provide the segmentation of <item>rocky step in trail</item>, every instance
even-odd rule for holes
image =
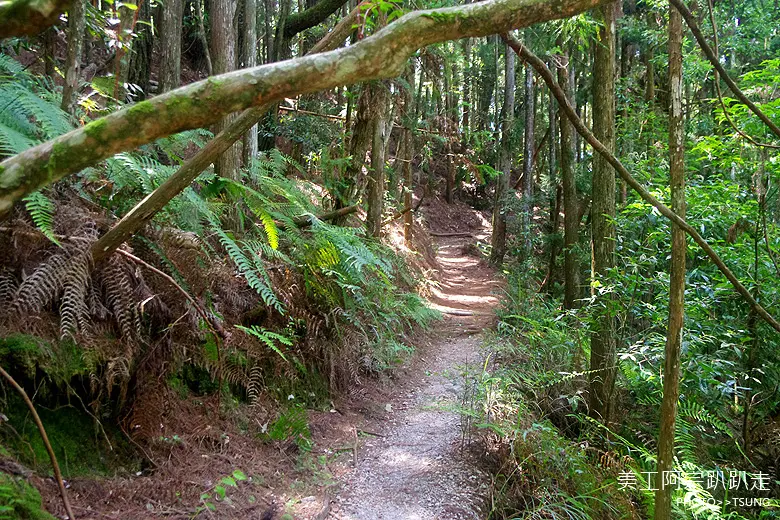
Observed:
[[[354,468],[340,477],[338,492],[312,518],[328,518],[342,520],[394,519],[399,520],[478,519],[487,494],[487,476],[479,471],[477,463],[463,448],[460,415],[451,409],[459,404],[463,386],[463,368],[480,365],[481,330],[491,325],[494,306],[499,302],[495,293],[499,287],[494,272],[483,264],[470,249],[473,237],[451,236],[438,238],[438,260],[442,268],[440,287],[434,290],[433,305],[445,314],[445,319],[436,326],[433,342],[426,348],[418,349],[418,358],[407,375],[401,378],[386,397],[385,413],[376,414],[369,424],[371,432],[356,451]]]

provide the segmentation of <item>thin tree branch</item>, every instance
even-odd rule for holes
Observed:
[[[672,5],[680,12],[705,55],[717,72],[719,72],[723,79],[738,99],[744,104],[760,119],[764,122],[777,137],[780,137],[780,128],[770,119],[750,100],[745,95],[731,78],[718,59],[716,55],[707,43],[705,38],[692,14],[683,3],[682,0],[669,0]]]
[[[780,146],[767,143],[758,142],[753,138],[737,127],[730,114],[723,98],[722,92],[719,81],[719,75],[717,70],[714,71],[714,84],[716,88],[718,99],[725,117],[730,126],[741,136],[754,145],[760,147],[765,147],[775,149],[780,149]],[[719,52],[718,31],[713,8],[712,0],[708,0],[709,12],[710,20],[713,32],[713,41],[714,43],[713,52],[718,62],[720,61],[718,57]]]
[[[653,206],[664,216],[682,229],[696,242],[752,309],[777,331],[780,332],[780,323],[762,307],[702,236],[692,226],[657,199],[631,175],[625,167],[591,132],[577,115],[563,92],[554,80],[553,76],[544,62],[527,49],[516,39],[508,34],[502,34],[504,41],[514,49],[522,59],[528,61],[541,76],[580,135],[600,154],[613,166],[627,184],[639,194],[641,198]],[[674,3],[679,0],[669,0]]]
[[[45,447],[50,458],[62,501],[69,519],[75,519],[67,494],[66,490],[57,460],[41,420],[36,410],[34,405],[23,388],[17,383],[9,373],[0,366],[0,373],[20,395],[30,411],[41,436]]]
[[[34,147],[0,163],[0,214],[7,212],[15,201],[29,193],[116,154],[185,130],[207,126],[229,114],[249,107],[278,102],[285,98],[369,80],[390,78],[400,75],[409,56],[420,48],[434,43],[467,37],[478,37],[523,27],[544,21],[569,17],[602,4],[606,0],[489,0],[456,7],[411,12],[355,45],[328,52],[231,72],[188,85],[125,108],[53,140]]]

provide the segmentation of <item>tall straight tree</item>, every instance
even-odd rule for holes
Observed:
[[[611,291],[603,291],[607,286],[606,277],[614,265],[615,237],[614,219],[615,215],[615,170],[601,154],[595,154],[593,160],[591,227],[592,243],[592,295],[596,298],[597,313],[591,338],[591,351],[589,381],[590,385],[589,403],[591,415],[606,422],[610,421],[611,400],[615,379],[616,369],[615,365],[616,355],[615,324],[613,313],[613,297]],[[592,83],[593,101],[593,134],[613,154],[615,146],[615,38],[616,2],[597,8],[596,13],[601,25],[598,39],[595,43]]]
[[[505,80],[504,99],[501,114],[501,139],[499,155],[499,165],[500,173],[496,182],[495,196],[493,214],[493,230],[491,238],[491,251],[490,262],[494,265],[501,265],[506,253],[506,199],[510,186],[511,164],[511,131],[513,123],[515,100],[515,83],[516,67],[515,53],[509,46],[505,44]]]
[[[86,17],[85,6],[85,0],[74,0],[68,13],[68,24],[67,51],[65,67],[65,77],[61,107],[65,112],[73,113],[75,99],[74,99],[80,77],[81,61],[81,57],[83,50]]]
[[[366,227],[368,235],[377,238],[381,236],[383,207],[385,186],[385,119],[387,115],[387,107],[389,99],[387,85],[383,82],[375,82],[374,86],[375,90],[372,101],[375,106],[376,114],[372,121],[371,154],[370,166],[367,181],[367,194]]]
[[[534,130],[535,118],[535,102],[534,75],[533,68],[527,63],[525,69],[524,112],[525,117],[524,136],[523,177],[522,187],[524,248],[526,257],[531,257],[531,227],[533,207],[532,201],[533,195],[533,159],[535,148],[535,134]]]
[[[673,223],[672,228],[672,244],[668,326],[665,350],[664,374],[658,447],[658,476],[673,470],[674,435],[679,392],[680,362],[684,315],[684,300],[687,244],[684,230]],[[682,105],[683,88],[682,69],[682,16],[671,4],[669,10],[669,70],[668,74],[670,99],[669,116],[669,162],[672,210],[681,217],[685,219],[686,210],[684,164],[684,125]],[[664,486],[661,481],[655,496],[654,520],[671,520],[671,486]]]
[[[184,0],[166,0],[162,7],[162,14],[159,34],[161,59],[159,87],[161,93],[180,87],[181,67],[181,53],[182,27],[184,7]]]
[[[572,309],[576,307],[576,303],[579,298],[579,281],[580,267],[575,248],[578,242],[579,215],[578,198],[574,172],[574,145],[572,137],[573,129],[563,106],[559,106],[558,112],[560,140],[560,157],[561,179],[563,190],[564,226],[564,309]],[[573,103],[570,82],[570,75],[567,69],[569,62],[568,55],[559,55],[557,73],[559,86],[568,99]],[[562,42],[559,41],[559,47],[563,48]]]
[[[257,42],[257,0],[244,0],[244,27],[242,53],[243,61],[242,68],[247,68],[256,66],[258,53]],[[248,166],[257,154],[258,148],[258,126],[254,125],[245,135],[243,139],[243,163]]]
[[[213,70],[214,74],[223,74],[235,70],[236,66],[236,45],[237,35],[234,20],[237,7],[237,0],[211,0],[211,51]],[[237,142],[221,155],[215,164],[216,174],[239,181],[240,175],[241,142]],[[230,114],[222,119],[214,128],[215,134],[220,132],[235,119],[236,114]]]

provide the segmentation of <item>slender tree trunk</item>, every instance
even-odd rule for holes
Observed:
[[[63,110],[72,114],[74,110],[75,96],[79,84],[81,67],[81,56],[83,51],[83,47],[85,32],[85,0],[75,0],[72,5],[68,15],[68,36],[67,53],[65,67],[65,81],[63,89],[63,95],[61,106]]]
[[[522,192],[523,208],[523,231],[524,249],[526,258],[530,257],[532,251],[531,230],[533,207],[532,199],[534,182],[533,177],[533,159],[535,147],[535,134],[534,130],[535,112],[535,103],[534,74],[532,67],[526,63],[525,70],[525,97],[524,106],[525,116],[524,139],[524,155]]]
[[[160,65],[159,92],[163,93],[179,87],[181,80],[181,57],[182,27],[184,7],[184,0],[166,0],[162,7],[162,18],[160,24]]]
[[[560,133],[560,153],[561,177],[563,189],[564,221],[564,309],[576,309],[579,298],[579,284],[580,266],[575,249],[578,243],[579,217],[578,198],[574,172],[574,145],[572,137],[573,129],[563,107],[559,106],[558,114]],[[570,75],[566,67],[569,63],[568,56],[562,55],[559,62],[560,64],[557,72],[559,85],[566,96],[571,100],[572,96],[571,90]]]
[[[385,126],[383,118],[386,117],[388,94],[386,86],[382,83],[377,82],[374,88],[373,102],[375,106],[376,114],[372,122],[371,166],[369,170],[367,192],[366,227],[368,235],[377,238],[381,237],[383,205],[385,188]]]
[[[211,0],[211,51],[213,62],[213,74],[222,74],[235,70],[236,66],[236,44],[237,34],[234,22],[237,5],[237,0]],[[241,142],[233,144],[215,163],[215,170],[218,175],[235,180],[240,180],[240,170]],[[215,126],[214,133],[218,133],[228,126],[238,115],[230,114],[224,118]]]
[[[500,173],[496,182],[495,196],[493,214],[493,231],[491,237],[491,251],[490,262],[494,265],[501,265],[506,253],[506,198],[509,193],[511,169],[511,131],[513,122],[515,99],[515,74],[516,64],[515,53],[510,47],[505,45],[505,81],[504,100],[501,112],[501,138],[499,158],[500,168]]]
[[[129,83],[136,86],[141,92],[132,92],[134,100],[140,100],[145,99],[150,96],[151,85],[150,81],[154,40],[151,24],[152,9],[149,1],[142,1],[139,6],[139,14],[137,27],[136,31],[137,35],[134,45],[134,51],[131,58],[130,65]]]
[[[400,116],[403,127],[403,153],[402,157],[403,187],[404,227],[404,238],[407,248],[412,248],[412,229],[413,225],[412,198],[414,191],[412,169],[412,161],[414,156],[412,128],[416,127],[416,114],[413,105],[413,95],[415,76],[415,68],[413,60],[407,67],[406,86],[403,91],[403,104]]]
[[[55,71],[56,67],[55,46],[56,27],[50,27],[44,31],[43,38],[43,47],[44,51],[43,55],[45,75],[49,78],[54,78]]]
[[[651,42],[649,43],[643,54],[646,69],[645,76],[645,101],[652,103],[655,98],[655,80],[654,57],[654,49]],[[652,12],[648,12],[646,18],[648,27],[655,27],[655,16]]]
[[[444,124],[442,129],[447,139],[445,147],[446,172],[445,195],[445,199],[448,204],[454,203],[455,181],[455,169],[453,159],[452,142],[455,135],[453,102],[452,89],[452,67],[449,61],[445,60],[444,65],[442,102],[444,107]]]
[[[663,394],[661,409],[657,473],[661,475],[673,469],[674,434],[679,392],[680,362],[684,315],[684,301],[687,245],[685,231],[673,223],[668,327],[665,351]],[[680,13],[670,5],[669,12],[669,89],[670,97],[669,120],[669,161],[672,209],[680,218],[685,218],[686,211],[684,165],[684,134],[682,100],[682,19]],[[657,485],[654,520],[671,520],[672,486],[665,486],[662,479]]]
[[[243,58],[243,68],[253,67],[257,65],[257,56],[258,52],[257,45],[257,0],[244,0],[244,29],[243,48],[242,52]],[[243,139],[243,163],[248,166],[256,156],[258,151],[258,127],[256,124],[246,133]]]
[[[123,3],[121,7],[118,9],[120,21],[117,33],[121,45],[117,50],[115,60],[115,73],[114,96],[117,99],[126,102],[128,92],[126,86],[129,79],[130,67],[130,63],[133,52],[134,40],[133,36],[139,13],[138,7],[138,0],[130,0]]]
[[[470,38],[463,39],[464,68],[463,73],[463,83],[462,87],[463,93],[463,105],[462,128],[463,135],[468,135],[470,128],[471,98],[471,72],[472,68],[471,61],[472,42]]]
[[[198,35],[202,46],[207,69],[207,73],[210,77],[213,73],[213,67],[204,21],[205,9],[202,5],[202,0],[194,0],[198,27]]]
[[[611,403],[616,371],[616,350],[615,325],[612,293],[608,291],[602,293],[599,289],[609,286],[608,272],[614,265],[615,235],[614,221],[615,211],[615,171],[602,155],[595,155],[593,159],[593,175],[592,188],[593,198],[591,214],[592,236],[592,293],[596,300],[597,313],[591,339],[589,414],[607,423],[610,419]],[[615,13],[616,3],[599,7],[596,12],[602,24],[598,40],[594,42],[595,50],[592,82],[593,100],[593,127],[596,138],[604,144],[610,152],[614,152],[615,140]]]

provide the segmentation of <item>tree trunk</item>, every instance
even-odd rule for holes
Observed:
[[[672,225],[672,247],[669,304],[669,317],[665,353],[664,374],[659,437],[657,475],[673,470],[674,435],[679,392],[680,360],[684,315],[684,300],[687,248],[685,231],[676,225]],[[670,95],[669,120],[669,161],[672,210],[684,220],[686,212],[684,164],[684,133],[682,103],[682,19],[680,13],[670,5],[669,30],[669,91]],[[665,486],[662,478],[656,487],[654,520],[671,520],[672,486]]]
[[[406,246],[411,249],[412,245],[412,228],[413,224],[412,199],[414,191],[412,169],[412,162],[414,155],[414,149],[412,128],[416,127],[416,115],[413,105],[413,92],[415,85],[415,68],[413,61],[407,66],[406,85],[403,91],[403,101],[402,110],[399,115],[403,126],[402,143],[403,154],[401,158],[402,162],[403,182],[404,231],[404,238]]]
[[[468,135],[470,128],[471,98],[472,98],[471,91],[471,57],[472,43],[470,38],[463,39],[464,68],[463,71],[463,82],[462,86],[463,96],[463,100],[462,131],[464,135]]]
[[[163,93],[179,87],[181,79],[181,55],[182,27],[184,7],[184,0],[167,0],[162,7],[162,17],[160,25],[160,67],[159,92]]]
[[[448,204],[454,203],[455,179],[455,169],[453,161],[452,142],[455,135],[454,120],[454,104],[452,92],[452,67],[448,59],[444,61],[443,87],[443,91],[441,96],[444,108],[443,115],[444,124],[442,129],[447,139],[445,147],[446,172],[445,195],[445,199]]]
[[[85,0],[75,0],[72,5],[68,15],[68,28],[67,53],[65,67],[65,78],[61,108],[65,111],[72,114],[74,110],[75,99],[74,98],[79,85],[81,65],[81,58],[83,47],[85,32]]]
[[[515,53],[509,46],[505,46],[505,81],[504,100],[501,112],[501,139],[499,155],[500,171],[496,184],[493,214],[493,229],[491,237],[491,248],[490,263],[497,266],[502,264],[506,251],[506,200],[509,191],[511,170],[511,133],[513,122],[515,99],[515,71],[516,67]]]
[[[572,137],[572,127],[563,107],[559,105],[560,152],[561,177],[563,189],[564,221],[564,309],[573,309],[577,307],[580,296],[579,279],[580,267],[575,249],[578,243],[579,217],[578,198],[574,172],[574,145]],[[566,67],[569,63],[568,56],[562,55],[559,61],[560,65],[557,72],[559,86],[570,101],[572,97],[570,75]]]
[[[655,97],[655,83],[654,54],[654,49],[652,43],[648,43],[647,47],[643,55],[646,69],[645,76],[645,101],[652,103]],[[649,27],[655,26],[655,16],[652,12],[648,12],[646,18],[648,26]]]
[[[141,23],[137,24],[137,36],[134,43],[134,51],[131,56],[130,65],[129,83],[136,87],[132,93],[133,100],[142,100],[150,97],[151,91],[150,77],[151,73],[154,38],[151,23],[152,10],[149,1],[143,1],[139,6],[139,15],[138,19]]]
[[[194,5],[196,12],[198,28],[198,36],[201,42],[203,48],[204,58],[206,63],[207,73],[209,76],[213,75],[213,65],[204,23],[205,11],[205,7],[202,6],[202,0],[194,0]]]
[[[366,222],[367,235],[378,239],[381,235],[383,206],[385,186],[385,126],[383,118],[386,117],[388,97],[387,85],[378,82],[374,84],[373,102],[375,111],[375,116],[372,120],[371,166],[368,174]]]
[[[595,155],[593,159],[593,175],[592,188],[593,198],[591,215],[592,237],[592,294],[596,299],[597,314],[591,338],[590,381],[590,415],[606,423],[610,421],[611,401],[615,379],[616,348],[613,297],[610,291],[600,292],[600,288],[609,288],[608,272],[614,265],[615,235],[614,221],[615,211],[615,171],[602,155]],[[616,3],[611,3],[596,10],[602,24],[598,40],[595,44],[592,91],[593,95],[593,127],[595,136],[610,152],[614,154],[615,134],[615,13]]]
[[[244,29],[243,48],[242,52],[243,58],[243,68],[255,67],[257,63],[257,0],[244,0]],[[243,139],[243,163],[247,166],[251,165],[251,161],[256,157],[258,150],[258,127],[256,124],[246,133]]]
[[[522,210],[524,251],[527,259],[532,253],[531,228],[533,206],[532,202],[533,194],[533,158],[535,147],[535,134],[534,130],[535,112],[535,104],[534,73],[532,67],[526,63],[525,69],[524,114],[525,112],[523,171],[522,195],[523,205]]]
[[[237,0],[211,0],[211,51],[213,62],[214,74],[223,74],[235,70],[236,66],[236,41],[237,35],[234,20],[237,7]],[[241,146],[240,142],[233,145],[219,157],[215,164],[215,171],[220,176],[240,181],[240,162]],[[215,125],[214,131],[216,135],[233,122],[237,116],[234,112],[228,115]]]
[[[133,52],[134,38],[133,36],[139,13],[137,2],[139,0],[127,0],[118,10],[120,21],[117,33],[118,39],[121,44],[116,51],[115,62],[115,71],[114,98],[127,103],[127,84],[129,80],[130,67],[130,63]]]

